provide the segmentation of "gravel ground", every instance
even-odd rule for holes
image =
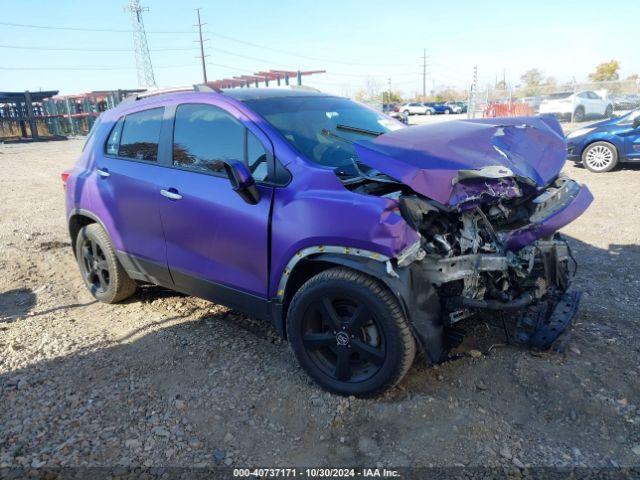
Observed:
[[[566,166],[567,173],[589,184],[597,199],[585,215],[565,229],[581,265],[575,287],[585,292],[567,354],[537,354],[506,344],[501,330],[491,319],[466,323],[469,332],[456,360],[431,368],[417,361],[401,385],[374,401],[338,397],[319,390],[299,368],[288,345],[280,340],[271,326],[210,303],[155,287],[144,287],[131,300],[119,305],[97,304],[84,288],[68,243],[59,173],[72,164],[83,143],[71,141],[0,146],[0,167],[3,198],[0,209],[0,467],[81,466],[347,465],[386,466],[501,466],[516,469],[528,466],[599,466],[640,465],[640,349],[638,342],[640,244],[640,168],[628,168],[597,176],[574,166]]]

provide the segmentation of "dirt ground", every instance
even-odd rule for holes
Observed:
[[[291,351],[270,325],[242,316],[223,307],[154,287],[145,287],[123,305],[97,304],[83,285],[68,242],[60,172],[74,162],[82,144],[81,140],[0,146],[0,375],[0,466],[211,466],[215,465],[328,466],[508,466],[511,470],[528,466],[576,466],[609,467],[640,464],[640,346],[638,342],[640,302],[640,168],[626,168],[598,176],[568,164],[567,173],[589,185],[596,199],[585,215],[565,229],[580,265],[574,288],[585,291],[574,327],[571,347],[566,354],[537,354],[506,344],[501,327],[492,321],[466,323],[468,334],[456,360],[431,368],[417,361],[403,382],[384,396],[369,401],[325,394],[300,370]]]

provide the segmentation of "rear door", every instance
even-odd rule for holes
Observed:
[[[165,243],[160,218],[159,206],[160,202],[158,175],[164,168],[158,165],[160,161],[159,142],[163,123],[164,107],[156,107],[128,114],[117,121],[110,132],[102,154],[96,158],[97,194],[94,207],[100,216],[113,242],[119,257],[126,269],[136,278],[166,285],[171,283],[166,262]]]
[[[189,103],[176,106],[172,143],[171,176],[164,178],[163,190],[172,194],[162,199],[161,214],[167,246],[167,261],[177,289],[245,310],[259,309],[266,305],[268,277],[268,241],[269,215],[273,188],[265,184],[273,165],[272,147],[266,136],[231,107],[201,103]],[[260,199],[257,205],[247,204],[233,189],[224,172],[224,160],[241,160],[248,164],[258,184]]]

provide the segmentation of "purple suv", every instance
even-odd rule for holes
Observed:
[[[461,339],[458,321],[481,314],[501,315],[511,311],[517,320],[514,336],[519,342],[540,349],[549,348],[570,325],[579,301],[579,294],[567,291],[576,266],[567,244],[555,231],[578,217],[593,200],[588,188],[558,173],[565,161],[565,141],[558,122],[550,117],[467,120],[411,128],[351,100],[299,89],[236,89],[220,92],[197,86],[195,90],[134,97],[102,114],[88,138],[75,168],[64,174],[69,231],[83,279],[96,299],[113,304],[133,295],[138,281],[152,283],[224,304],[253,316],[270,320],[290,343],[302,367],[323,387],[338,394],[366,396],[378,393],[401,381],[419,349],[430,363],[442,361]]]

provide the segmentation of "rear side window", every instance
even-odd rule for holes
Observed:
[[[157,161],[158,150],[158,146],[164,108],[156,108],[130,114],[118,121],[111,133],[106,144],[106,153],[115,155],[136,160]]]

